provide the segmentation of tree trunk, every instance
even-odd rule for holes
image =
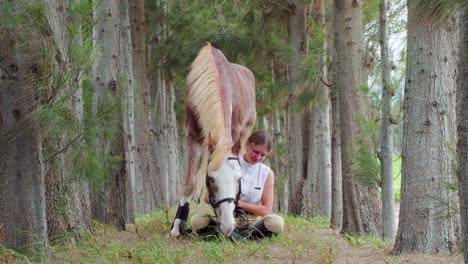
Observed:
[[[32,66],[25,62],[26,54],[21,52],[19,39],[9,32],[3,29],[3,38],[0,44],[0,57],[9,63],[2,63],[4,67],[0,68],[0,183],[0,235],[7,248],[22,249],[32,246],[36,250],[41,250],[38,245],[48,246],[45,194],[45,184],[39,168],[38,137],[31,119],[32,104],[34,105],[30,84],[27,80]]]
[[[271,168],[275,171],[275,185],[278,186],[277,190],[277,194],[275,198],[276,202],[276,207],[279,212],[286,213],[288,212],[288,207],[289,189],[287,183],[287,177],[286,166],[278,150],[279,149],[275,149],[273,156],[273,162],[271,162],[275,165]],[[272,113],[273,124],[272,128],[273,132],[274,144],[275,148],[277,148],[284,144],[281,131],[282,131],[280,117],[278,109],[275,109],[273,115]]]
[[[376,235],[380,234],[381,224],[381,207],[376,184],[372,185],[364,185],[356,180],[352,160],[353,150],[358,138],[366,138],[361,129],[359,117],[367,118],[367,102],[359,87],[366,82],[364,59],[365,55],[364,48],[362,17],[363,2],[355,0],[334,0],[334,47],[336,51],[336,57],[333,61],[337,74],[334,83],[339,91],[339,103],[341,123],[342,156],[343,198],[343,232],[358,234],[368,233]]]
[[[109,168],[109,172],[106,176],[105,185],[100,187],[93,197],[94,207],[94,215],[106,223],[112,224],[121,230],[125,228],[125,224],[134,222],[132,210],[127,202],[133,198],[131,182],[127,173],[125,149],[127,144],[124,134],[124,116],[126,112],[122,107],[121,97],[127,93],[122,87],[120,81],[122,76],[119,70],[122,66],[120,59],[122,55],[122,42],[120,38],[120,22],[118,6],[120,1],[114,0],[106,0],[99,3],[95,9],[95,16],[97,20],[94,31],[95,48],[102,54],[95,62],[93,71],[94,103],[94,114],[100,115],[105,108],[110,104],[118,108],[110,115],[113,120],[107,120],[112,127],[107,128],[111,133],[102,135],[97,144],[98,151],[106,162],[105,166]]]
[[[455,107],[456,93],[458,33],[456,19],[451,16],[446,23],[438,23],[434,17],[427,16],[418,18],[420,7],[416,4],[420,1],[410,1],[408,7],[408,27],[407,70],[404,109],[404,138],[402,166],[402,194],[399,225],[394,250],[396,254],[447,254],[453,251],[458,242],[455,234],[459,226],[454,215],[453,208],[458,207],[458,200],[454,190],[449,186],[455,184],[455,157],[452,151],[456,143],[456,132]]]
[[[134,196],[136,189],[137,173],[141,175],[141,171],[136,170],[140,168],[137,158],[137,151],[135,131],[135,86],[133,68],[133,50],[131,36],[129,17],[129,9],[128,0],[120,0],[119,6],[120,34],[121,45],[120,70],[121,90],[125,91],[125,94],[123,102],[123,129],[125,133],[124,141],[125,143],[125,164],[128,181],[130,185],[131,189],[125,190],[126,194],[126,216],[125,223],[133,223],[136,205],[136,200]]]
[[[318,112],[314,109],[313,111],[307,110],[303,113],[304,117],[304,130],[303,134],[304,146],[304,155],[306,155],[305,168],[305,175],[301,176],[302,180],[301,199],[296,202],[300,207],[300,215],[310,217],[317,216],[319,208],[318,199],[319,188],[318,185],[319,172],[318,167],[318,130],[317,126],[318,122]]]
[[[138,165],[137,172],[137,177],[135,189],[136,207],[136,211],[140,213],[147,212],[155,208],[153,197],[152,199],[151,176],[155,175],[150,173],[149,164],[150,160],[149,149],[149,93],[149,87],[147,71],[146,32],[145,9],[144,0],[136,0],[130,2],[129,16],[130,14],[130,25],[132,34],[133,56],[133,71],[136,87],[136,102],[140,102],[136,105],[135,120],[136,132],[137,158]]]
[[[325,16],[326,4],[326,0],[321,0],[317,2],[318,13],[317,17],[323,29],[324,39],[323,47],[324,53],[322,57],[322,81],[319,87],[320,91],[320,104],[316,110],[318,114],[317,131],[318,129],[318,178],[317,186],[319,191],[318,195],[319,211],[319,215],[331,218],[332,198],[331,152],[330,109],[330,92],[328,87],[323,82],[328,82],[328,55],[329,51],[328,44],[328,31]]]
[[[302,195],[304,168],[304,161],[307,157],[304,156],[303,147],[303,115],[295,111],[296,99],[297,93],[296,89],[297,84],[294,80],[298,79],[300,69],[299,66],[305,58],[307,50],[307,6],[303,0],[289,1],[288,18],[289,47],[294,51],[295,55],[294,63],[289,66],[289,80],[293,83],[290,88],[286,112],[287,127],[288,135],[288,148],[289,194],[289,213],[296,214],[301,214],[302,206]]]
[[[167,160],[169,167],[169,172],[170,188],[171,192],[170,197],[170,204],[173,205],[178,203],[180,198],[179,193],[179,187],[182,186],[182,178],[181,169],[179,161],[180,159],[179,155],[178,142],[179,142],[177,124],[175,109],[175,92],[173,84],[171,80],[167,85],[167,89],[168,89],[166,93],[168,98],[166,109],[167,114],[166,127],[168,136],[166,141],[167,147]]]
[[[53,95],[55,99],[72,94],[72,98],[67,103],[67,108],[73,112],[77,130],[73,132],[66,128],[46,134],[53,134],[41,138],[46,160],[44,164],[46,168],[47,202],[48,231],[49,237],[65,237],[72,242],[77,242],[75,238],[81,233],[92,229],[89,201],[89,192],[87,182],[82,175],[74,176],[74,170],[73,149],[79,144],[69,144],[76,139],[78,143],[83,132],[83,108],[81,80],[83,66],[79,63],[77,58],[70,54],[74,52],[81,52],[81,33],[79,29],[74,36],[70,34],[68,27],[72,12],[69,7],[70,3],[56,0],[48,0],[44,2],[47,18],[52,32],[56,51],[54,64],[52,66],[53,77],[51,78],[52,86],[56,87],[57,93]],[[49,108],[55,107],[55,100],[49,100],[44,107]],[[65,236],[63,234],[73,232],[74,236]],[[48,127],[56,124],[43,124]]]
[[[170,72],[163,72],[159,66],[153,79],[150,93],[152,109],[151,120],[152,142],[155,142],[153,149],[154,153],[154,170],[157,171],[157,176],[153,185],[154,190],[159,190],[160,198],[158,202],[159,207],[169,207],[178,203],[181,183],[181,166],[179,150],[179,145],[177,125],[175,113],[175,93],[173,83],[173,79]],[[157,21],[158,26],[157,33],[153,38],[157,41],[167,38],[167,26],[159,21]],[[169,11],[169,0],[158,0],[157,5],[167,17]],[[165,63],[163,55],[162,58],[152,58],[158,66]]]
[[[332,82],[331,93],[331,115],[332,129],[331,133],[332,149],[332,203],[331,224],[331,228],[341,232],[343,220],[343,197],[342,178],[341,135],[340,108],[339,110],[339,87],[335,84],[335,80],[338,79],[338,75],[337,68],[334,61],[337,57],[336,51],[335,47],[331,47],[331,66]]]
[[[462,234],[463,242],[461,243],[463,251],[464,259],[465,264],[468,264],[468,237],[468,63],[466,63],[468,60],[468,7],[465,7],[460,13],[460,40],[459,51],[460,53],[458,65],[457,102],[457,125],[458,135],[457,152],[459,160],[458,165],[458,173],[457,171],[460,203],[460,211],[462,227]]]
[[[388,36],[388,18],[387,14],[388,10],[388,0],[380,0],[380,44],[381,54],[382,76],[382,99],[381,108],[382,119],[381,140],[379,157],[381,165],[382,191],[382,212],[383,238],[392,241],[394,241],[396,234],[396,222],[395,199],[393,177],[393,151],[392,128],[391,120],[392,106],[393,89],[391,86],[391,70],[389,49]]]
[[[274,208],[278,211],[284,213],[288,213],[289,201],[289,195],[288,180],[285,161],[284,162],[283,156],[280,151],[284,144],[282,134],[284,130],[279,109],[280,107],[278,101],[269,101],[273,105],[273,109],[270,113],[271,123],[271,129],[273,137],[274,147],[271,157],[272,163],[272,169],[275,173],[275,182],[276,188]],[[270,65],[271,67],[271,81],[273,85],[279,80],[284,80],[286,71],[285,67],[276,61],[272,61]]]
[[[341,133],[339,101],[339,95],[338,87],[333,83],[331,94],[332,116],[332,136],[331,138],[332,144],[332,201],[331,224],[332,228],[336,230],[341,231],[343,220],[343,190],[342,186],[341,143]],[[338,79],[337,74],[334,70],[332,80]],[[336,66],[332,68],[336,71]]]
[[[156,103],[156,110],[154,114],[155,139],[157,148],[156,151],[155,162],[159,172],[158,176],[159,178],[159,185],[160,183],[162,188],[161,191],[162,202],[163,207],[171,207],[171,195],[170,178],[169,165],[167,161],[167,156],[166,156],[168,148],[166,140],[168,136],[165,127],[167,118],[166,107],[167,94],[166,83],[164,79],[160,78],[157,88],[157,92],[156,98],[158,99]]]
[[[152,175],[151,189],[152,191],[154,203],[156,208],[160,208],[167,207],[165,190],[167,190],[164,185],[164,177],[163,173],[165,172],[164,168],[161,168],[162,163],[161,162],[159,154],[161,146],[157,140],[158,138],[158,131],[156,126],[157,122],[157,109],[158,89],[160,81],[160,70],[157,70],[155,76],[151,77],[149,94],[150,92],[149,106],[150,112],[148,117],[150,133],[149,138],[149,156],[152,157],[152,161],[149,165],[150,175]],[[154,44],[149,48],[150,52],[150,59],[151,57],[151,53]]]

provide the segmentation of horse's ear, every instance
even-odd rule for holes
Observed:
[[[209,132],[208,137],[208,149],[210,154],[212,154],[215,149],[216,143],[216,142],[211,136],[211,132]]]

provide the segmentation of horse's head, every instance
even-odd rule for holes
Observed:
[[[241,170],[239,160],[237,157],[228,157],[217,170],[208,173],[206,183],[211,204],[216,214],[218,223],[219,223],[221,231],[227,236],[234,230],[236,223],[234,217],[234,211],[236,207],[239,193],[241,174]]]

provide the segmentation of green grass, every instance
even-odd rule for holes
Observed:
[[[68,244],[56,245],[51,248],[48,258],[42,260],[42,263],[189,263],[300,263],[306,263],[310,259],[315,259],[317,263],[332,263],[340,251],[337,247],[339,239],[344,240],[331,232],[329,219],[321,217],[313,218],[306,218],[287,215],[282,215],[286,223],[284,233],[270,239],[258,241],[242,241],[234,243],[222,237],[202,238],[195,236],[177,239],[170,237],[169,233],[175,209],[161,210],[137,217],[136,232],[119,231],[111,226],[95,223],[93,235],[82,235],[83,240],[75,245]],[[28,263],[33,262],[34,257],[27,257],[14,251],[3,248],[0,255],[0,264],[3,257],[8,257],[7,263]],[[194,205],[191,214],[199,209]]]
[[[242,241],[235,243],[223,238],[213,237],[209,239],[192,236],[181,238],[171,238],[169,233],[175,213],[175,207],[168,210],[161,210],[138,216],[136,226],[133,231],[118,231],[113,226],[95,223],[93,233],[82,235],[82,239],[76,244],[68,244],[54,245],[47,254],[39,253],[39,256],[28,256],[0,246],[0,263],[86,263],[159,263],[168,264],[249,263],[254,264],[263,263],[315,263],[320,264],[343,263],[451,263],[448,259],[439,259],[435,262],[420,261],[424,256],[409,255],[405,256],[394,256],[390,255],[391,245],[378,238],[371,236],[359,236],[337,233],[331,229],[329,219],[321,217],[307,218],[288,215],[282,215],[285,221],[285,227],[282,234],[267,240],[255,241]],[[192,214],[202,209],[198,204],[190,207]]]
[[[347,241],[351,244],[356,247],[366,247],[385,248],[390,243],[386,242],[379,238],[371,235],[356,236],[348,234],[349,233],[344,233],[344,235]]]

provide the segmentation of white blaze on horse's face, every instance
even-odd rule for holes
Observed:
[[[208,173],[210,183],[210,187],[213,201],[211,202],[216,203],[227,198],[232,198],[237,199],[239,188],[239,182],[241,178],[241,171],[240,164],[238,159],[226,159],[218,169],[219,170]],[[234,230],[236,223],[234,217],[235,204],[232,200],[230,201],[221,202],[215,209],[217,217],[217,222],[219,223],[221,231],[227,236]]]

